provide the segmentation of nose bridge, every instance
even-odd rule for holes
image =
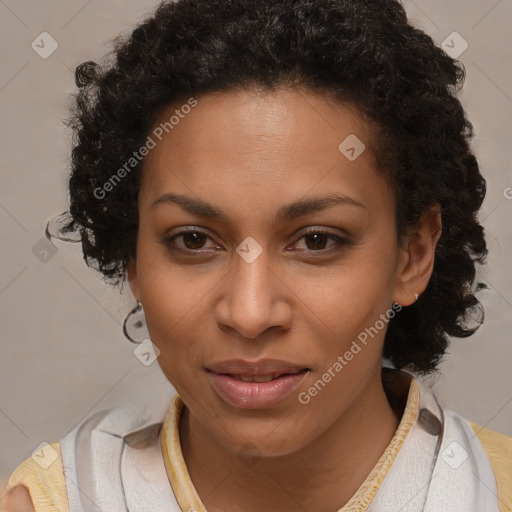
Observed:
[[[225,304],[224,315],[219,320],[240,332],[244,337],[255,338],[269,327],[281,323],[284,319],[278,317],[277,304],[280,299],[273,273],[269,266],[269,253],[253,240],[245,240],[238,248],[231,275],[227,286],[224,290],[223,300]]]
[[[237,249],[238,258],[234,266],[234,273],[231,285],[231,293],[234,307],[238,303],[244,308],[247,314],[262,314],[261,308],[266,307],[271,295],[270,271],[268,267],[269,259],[269,253],[260,246],[258,246],[251,240],[243,242]]]

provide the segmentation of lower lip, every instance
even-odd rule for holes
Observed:
[[[224,374],[220,374],[209,372],[212,380],[213,387],[220,397],[230,404],[236,407],[248,409],[258,409],[270,407],[280,402],[294,390],[298,387],[305,376],[309,372],[305,371],[296,374],[284,375],[273,380],[266,382],[259,383],[255,382],[245,382]]]

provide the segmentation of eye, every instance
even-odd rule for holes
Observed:
[[[325,248],[329,241],[335,242],[330,248],[334,247],[334,250],[341,250],[346,246],[352,245],[352,242],[348,238],[339,236],[329,232],[324,231],[320,229],[313,229],[303,235],[296,243],[296,244],[301,240],[305,240],[306,252],[331,252],[329,248]]]
[[[199,255],[219,249],[219,245],[209,248],[204,246],[209,239],[212,240],[210,236],[203,232],[195,228],[190,228],[164,238],[162,243],[171,251],[185,253],[189,255]],[[354,244],[348,238],[339,236],[334,234],[317,228],[309,231],[296,241],[294,245],[298,244],[300,240],[305,240],[306,249],[292,249],[292,252],[321,253],[328,253],[341,250]],[[330,240],[333,242],[330,248],[326,246]]]
[[[193,253],[194,252],[200,252],[204,247],[207,240],[211,238],[205,233],[196,229],[188,229],[163,239],[163,241],[169,250],[176,251]],[[181,239],[181,243],[179,244],[175,241]]]

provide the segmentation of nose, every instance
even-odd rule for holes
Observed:
[[[242,338],[255,339],[262,336],[265,331],[289,329],[292,316],[290,298],[291,292],[284,282],[278,269],[271,268],[267,251],[263,251],[253,262],[249,262],[236,253],[232,269],[226,275],[222,281],[221,290],[221,299],[217,302],[215,314],[218,326],[223,330],[235,330]]]

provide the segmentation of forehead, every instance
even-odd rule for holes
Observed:
[[[254,205],[255,201],[270,208],[288,197],[295,199],[306,195],[337,191],[343,194],[366,199],[371,202],[386,194],[386,183],[376,168],[373,150],[373,129],[352,105],[334,103],[317,93],[294,89],[280,89],[271,91],[252,90],[206,94],[196,98],[197,104],[192,108],[184,107],[191,102],[177,103],[162,110],[149,134],[156,144],[145,158],[141,188],[141,202],[153,201],[163,193],[181,190],[205,198],[217,198],[217,204],[229,205],[232,201]]]

